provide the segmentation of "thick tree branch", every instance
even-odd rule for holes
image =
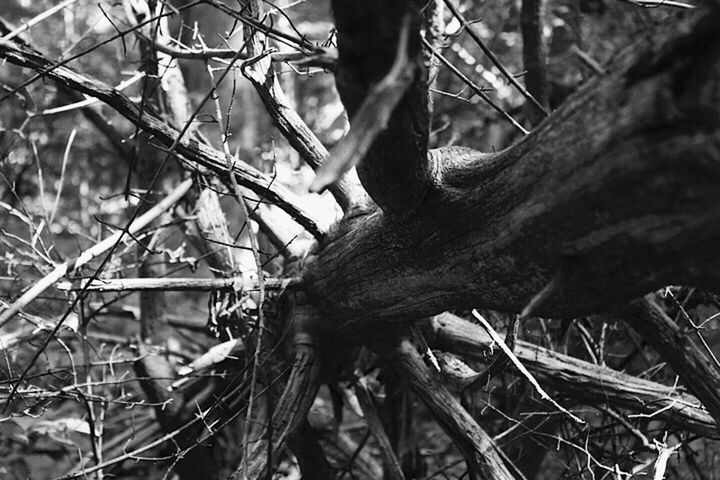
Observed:
[[[379,134],[358,167],[358,174],[363,185],[375,202],[388,214],[406,214],[417,209],[431,184],[426,155],[429,124],[427,74],[422,57],[422,47],[419,33],[422,22],[421,10],[427,2],[419,0],[355,2],[351,0],[334,0],[333,7],[337,26],[339,59],[336,82],[341,98],[351,120],[351,131],[361,106],[373,89],[390,72],[398,53],[398,43],[405,19],[409,18],[408,58],[415,70],[414,76],[406,92],[395,108],[384,131]]]
[[[521,11],[521,28],[523,40],[523,63],[525,71],[524,79],[527,90],[536,101],[535,108],[540,107],[539,113],[534,109],[530,110],[529,114],[532,124],[536,124],[547,115],[545,111],[548,105],[548,88],[546,74],[545,46],[543,39],[543,0],[523,0]]]
[[[533,132],[511,148],[493,155],[451,147],[432,154],[437,192],[425,199],[422,214],[392,219],[378,210],[344,221],[318,247],[304,271],[311,297],[334,322],[329,327],[343,330],[356,329],[366,322],[423,317],[452,308],[478,307],[518,312],[557,275],[558,286],[536,314],[563,317],[609,310],[670,282],[719,286],[720,194],[720,116],[716,107],[720,101],[720,16],[714,11],[647,36],[623,54],[619,54],[606,75],[594,78]]]
[[[283,449],[289,439],[305,419],[320,386],[320,360],[315,343],[315,336],[307,329],[311,319],[315,314],[313,309],[304,306],[295,308],[293,313],[295,333],[295,357],[292,369],[272,420],[272,438],[270,442],[264,437],[252,444],[247,458],[243,458],[240,465],[231,476],[230,480],[250,479],[261,478],[272,465],[268,465],[268,449],[277,453]],[[273,458],[278,456],[273,453]]]
[[[337,51],[333,48],[323,48],[319,51],[307,52],[303,51],[293,52],[274,52],[269,54],[271,61],[276,62],[289,62],[304,67],[316,67],[333,71],[337,62]],[[249,60],[249,55],[243,55],[237,56],[237,51],[233,49],[205,48],[195,48],[181,47],[177,48],[160,43],[156,43],[157,50],[167,54],[171,57],[181,59],[200,60],[221,59],[238,58],[242,60]]]
[[[415,343],[410,338],[402,338],[393,352],[392,360],[399,373],[409,384],[414,393],[418,396],[433,414],[447,434],[451,437],[464,456],[472,475],[479,475],[482,479],[507,480],[515,479],[504,463],[498,448],[490,437],[474,420],[440,381],[438,373],[433,371],[422,358]]]
[[[652,295],[632,303],[621,315],[623,319],[636,329],[670,366],[689,390],[699,398],[719,425],[718,430],[720,432],[720,366],[717,359],[709,348],[698,341],[702,334],[691,325],[683,328],[673,321],[655,301]]]

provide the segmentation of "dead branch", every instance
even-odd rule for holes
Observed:
[[[5,310],[0,315],[0,327],[6,324],[12,317],[29,304],[49,287],[56,283],[68,273],[86,264],[106,252],[121,240],[124,232],[119,231],[85,251],[75,258],[56,266],[54,270],[40,280]],[[137,218],[127,229],[128,235],[132,236],[136,234],[161,215],[187,193],[192,185],[192,180],[186,180],[176,187],[171,193],[145,213]]]
[[[702,406],[700,400],[675,387],[660,384],[577,359],[522,341],[518,341],[514,352],[540,382],[565,396],[593,404],[597,402],[632,411],[637,418],[653,418],[667,422],[677,427],[706,437],[717,438],[716,424],[713,418]],[[483,328],[457,316],[446,313],[433,318],[431,323],[434,336],[430,342],[434,348],[487,361],[493,342]],[[472,377],[473,373],[467,371],[462,374]]]
[[[33,69],[75,90],[99,99],[148,133],[153,135],[156,140],[169,147],[174,145],[177,152],[185,158],[191,166],[196,164],[208,169],[224,181],[228,180],[228,173],[224,154],[198,141],[179,137],[179,132],[165,124],[159,119],[147,114],[140,115],[137,107],[124,95],[107,85],[64,66],[57,66],[40,55],[22,48],[11,42],[0,39],[0,56],[11,63]],[[300,209],[289,192],[271,179],[244,162],[235,162],[233,172],[240,184],[249,188],[266,200],[270,201],[287,212],[290,216],[315,236],[322,237],[322,230],[312,216]]]
[[[510,480],[515,478],[507,468],[495,443],[475,421],[441,382],[438,373],[426,364],[418,350],[418,346],[408,338],[402,338],[392,353],[392,364],[409,384],[412,390],[426,405],[446,432],[454,441],[465,457],[470,472],[483,478],[502,479]]]
[[[258,287],[257,280],[253,280],[243,276],[220,278],[127,278],[93,279],[88,278],[76,279],[69,282],[60,282],[55,285],[59,290],[68,291],[87,291],[110,292],[133,291],[207,291],[229,289],[248,291],[256,290]],[[277,279],[268,277],[265,281],[265,287],[270,290],[283,291],[288,288],[298,288],[302,281],[298,278]]]
[[[706,344],[700,343],[702,332],[691,325],[682,328],[672,320],[655,302],[652,294],[635,302],[622,312],[621,317],[642,335],[679,376],[687,388],[694,393],[711,414],[720,432],[720,365],[716,357]]]
[[[304,419],[316,395],[320,382],[320,360],[312,335],[305,329],[312,323],[311,319],[316,315],[312,307],[296,306],[293,315],[296,330],[295,351],[295,358],[290,375],[273,417],[271,427],[272,437],[271,442],[264,436],[253,443],[249,451],[248,457],[242,459],[241,463],[231,476],[230,480],[240,480],[244,478],[261,478],[272,465],[267,464],[269,448],[273,452],[281,452],[289,438],[295,431]],[[251,441],[246,438],[245,442]]]

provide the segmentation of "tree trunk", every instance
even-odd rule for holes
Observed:
[[[720,117],[715,106],[720,102],[720,34],[717,10],[648,36],[615,59],[605,74],[591,80],[528,136],[509,149],[491,155],[459,147],[430,151],[426,159],[433,176],[431,183],[419,185],[396,177],[398,185],[409,190],[426,189],[416,209],[387,212],[377,208],[344,219],[317,247],[304,269],[310,295],[326,315],[327,327],[341,331],[371,329],[370,323],[431,315],[450,308],[475,307],[518,312],[555,277],[556,286],[536,313],[559,318],[610,310],[668,282],[718,285],[717,243],[720,235],[720,189]],[[413,125],[391,123],[383,136],[399,137]],[[384,163],[402,162],[389,150]]]

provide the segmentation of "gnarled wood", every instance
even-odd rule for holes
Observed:
[[[272,465],[268,465],[268,448],[273,452],[272,458],[277,458],[276,452],[281,451],[289,439],[304,420],[311,406],[320,385],[320,359],[311,336],[305,328],[308,324],[308,318],[315,313],[308,307],[296,307],[293,313],[296,331],[295,340],[295,357],[290,374],[272,420],[271,433],[272,437],[270,441],[264,436],[253,443],[246,458],[242,458],[242,462],[231,476],[230,480],[252,479],[261,478]]]
[[[720,101],[720,14],[714,11],[694,20],[675,25],[670,31],[655,32],[615,59],[607,74],[587,83],[581,90],[519,143],[494,155],[461,148],[449,148],[429,154],[437,190],[418,205],[417,213],[398,220],[375,210],[347,219],[322,241],[304,271],[311,297],[330,319],[328,327],[341,330],[358,330],[372,322],[419,318],[451,308],[476,307],[519,312],[555,275],[560,279],[555,291],[536,314],[563,317],[610,310],[668,282],[719,285],[720,259],[716,247],[720,237],[720,118],[716,106]]]

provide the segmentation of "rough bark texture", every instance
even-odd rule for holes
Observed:
[[[564,396],[594,405],[600,404],[628,410],[640,417],[653,418],[693,432],[699,435],[716,438],[718,434],[714,419],[702,406],[698,399],[677,387],[667,386],[584,361],[523,341],[518,341],[514,353],[543,386],[554,390]],[[431,347],[484,360],[492,342],[482,327],[449,313],[445,313],[433,318],[431,322],[432,335]],[[464,377],[472,376],[474,372],[464,372]]]
[[[499,449],[492,439],[477,423],[440,381],[437,373],[426,364],[413,342],[408,339],[402,339],[396,347],[392,357],[395,367],[408,383],[413,391],[428,408],[465,457],[471,475],[484,479],[501,480],[505,479],[510,480],[514,478],[503,461]]]
[[[720,421],[720,366],[717,359],[707,345],[700,342],[702,333],[691,326],[682,327],[672,320],[652,298],[648,297],[634,302],[623,311],[622,317],[639,332],[645,339],[663,358],[683,381],[687,388],[699,398],[716,421]]]
[[[231,476],[230,480],[252,479],[259,478],[267,473],[268,463],[268,448],[273,453],[271,458],[277,459],[277,452],[281,452],[287,442],[304,420],[319,387],[320,362],[315,347],[296,340],[295,351],[295,358],[291,373],[279,402],[272,421],[272,443],[268,442],[266,436],[253,443],[248,455]]]
[[[12,42],[0,39],[0,56],[11,63],[33,69],[71,89],[84,93],[100,100],[115,110],[134,124],[139,125],[146,133],[154,135],[154,140],[167,147],[173,146],[173,154],[182,156],[180,160],[186,159],[191,166],[206,168],[224,181],[229,182],[226,159],[224,153],[192,138],[180,137],[177,130],[165,124],[161,119],[145,113],[141,115],[136,105],[123,94],[110,86],[59,64],[55,64],[36,52],[19,46]],[[244,162],[234,162],[233,171],[239,184],[250,189],[258,195],[285,210],[295,220],[316,236],[322,236],[322,230],[310,216],[295,205],[295,201],[286,189],[280,186],[270,178]]]
[[[371,88],[387,74],[396,58],[398,39],[405,15],[410,15],[410,35],[407,53],[412,63],[423,64],[421,43],[419,33],[422,22],[421,10],[427,2],[416,0],[389,2],[378,0],[359,2],[351,0],[334,0],[333,7],[337,26],[339,58],[336,82],[340,95],[351,121]],[[377,204],[388,213],[402,215],[419,208],[431,180],[425,157],[429,127],[427,76],[426,70],[418,68],[413,82],[397,107],[384,132],[379,135],[357,170],[364,188]]]
[[[523,53],[524,79],[527,90],[546,109],[548,105],[548,88],[546,76],[546,62],[545,47],[543,39],[543,0],[523,0],[521,11],[521,29],[523,41]],[[542,112],[538,111],[531,105],[527,105],[529,121],[534,125],[543,119]]]
[[[347,219],[321,241],[304,272],[311,296],[324,311],[331,327],[347,331],[375,321],[424,316],[450,308],[479,307],[519,312],[554,276],[559,275],[558,287],[536,314],[563,317],[608,310],[669,282],[718,284],[717,242],[720,235],[720,189],[720,118],[715,107],[720,100],[720,34],[717,11],[642,38],[636,46],[617,57],[606,74],[589,82],[531,134],[512,147],[496,154],[485,154],[468,149],[450,148],[429,153],[436,188],[412,214],[398,219],[374,210]]]

